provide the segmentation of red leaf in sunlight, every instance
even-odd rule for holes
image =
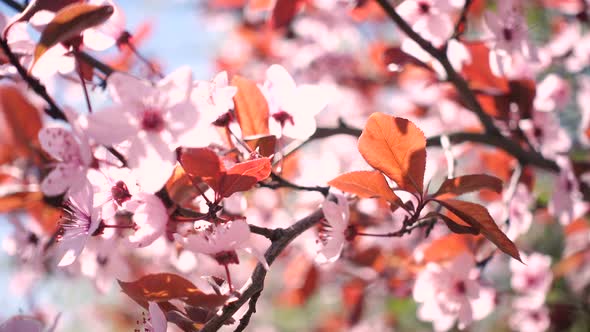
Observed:
[[[502,193],[503,182],[498,178],[490,175],[482,174],[475,174],[473,175],[467,175],[461,176],[451,179],[446,179],[442,184],[437,192],[432,196],[437,197],[444,196],[449,198],[484,189],[488,189],[498,193]]]
[[[514,243],[501,231],[490,215],[486,208],[478,204],[474,203],[451,199],[447,199],[443,200],[437,200],[437,202],[468,224],[477,229],[489,240],[495,244],[499,249],[517,260],[521,261],[518,250]]]
[[[389,186],[383,174],[379,171],[355,171],[339,175],[327,184],[342,191],[354,194],[362,198],[381,198],[394,203],[400,203],[401,201]]]
[[[192,282],[178,275],[167,273],[145,275],[136,281],[128,282],[117,280],[123,292],[140,305],[147,309],[148,301],[157,302],[164,302],[172,300],[178,300],[194,306],[198,306],[210,309],[214,309],[224,304],[227,299],[226,295],[207,294],[198,289]]]
[[[466,252],[471,253],[473,247],[472,238],[457,234],[449,234],[436,239],[425,248],[422,252],[424,261],[429,262],[441,262],[451,260],[455,257],[460,255]]]
[[[426,160],[426,140],[423,132],[411,121],[382,113],[373,113],[369,118],[358,143],[358,149],[368,164],[382,172],[391,179],[397,183],[400,188],[408,191],[422,193]]]
[[[213,190],[218,191],[220,178],[221,178],[225,171],[223,164],[215,152],[207,148],[189,148],[181,151],[180,162],[186,173],[193,177],[197,177],[210,186]]]
[[[232,80],[231,85],[235,86],[239,89],[234,97],[235,109],[236,113],[242,132],[242,136],[269,135],[269,130],[268,124],[269,122],[269,110],[267,102],[263,94],[255,83],[245,78],[239,76],[235,76]]]
[[[222,197],[230,197],[234,192],[246,191],[252,188],[256,183],[269,177],[272,170],[270,158],[260,158],[236,164],[229,169],[220,180],[218,193],[222,195]]]

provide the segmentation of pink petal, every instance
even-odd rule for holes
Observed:
[[[3,323],[0,327],[0,332],[41,332],[43,326],[41,322],[34,317],[22,316],[14,316],[9,319]]]
[[[154,195],[143,193],[137,194],[137,199],[142,202],[134,211],[133,220],[138,227],[138,230],[131,236],[128,239],[130,243],[139,248],[147,246],[152,243],[164,233],[168,219],[168,215],[165,207],[159,198]]]
[[[114,101],[121,104],[128,104],[136,106],[143,105],[143,100],[159,95],[158,90],[147,82],[126,74],[115,72],[109,78],[107,82],[109,91]]]
[[[88,125],[87,134],[99,143],[110,146],[121,143],[126,139],[137,134],[138,128],[137,121],[133,118],[129,112],[129,106],[114,106],[102,110],[98,112],[93,113],[88,116]]]
[[[60,163],[42,180],[41,186],[41,190],[45,195],[50,196],[56,196],[64,193],[69,188],[70,188],[79,177],[71,175],[81,172],[79,166],[70,164]]]
[[[150,302],[148,307],[150,319],[151,327],[152,327],[150,331],[157,332],[166,332],[167,328],[167,321],[164,313],[156,302]]]
[[[176,153],[160,136],[149,134],[142,138],[135,138],[131,140],[131,145],[128,154],[128,159],[129,167],[133,170],[137,177],[138,182],[144,191],[151,192],[155,192],[162,188],[172,173],[176,162]]]
[[[63,161],[80,160],[79,145],[72,133],[63,128],[50,127],[48,128],[43,128],[38,135],[42,148],[54,158]]]
[[[168,107],[186,101],[190,98],[190,94],[192,90],[192,71],[187,65],[176,70],[163,79],[158,84],[158,88],[163,97],[167,102]]]

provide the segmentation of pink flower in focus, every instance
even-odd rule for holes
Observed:
[[[210,124],[216,120],[220,116],[227,112],[234,107],[233,98],[237,91],[237,87],[228,85],[228,77],[227,72],[224,71],[217,74],[211,82],[198,81],[194,83],[194,88],[192,94],[192,98],[194,103],[199,106],[199,110],[201,111],[202,121]]]
[[[337,203],[326,199],[322,205],[322,209],[325,219],[320,232],[319,237],[321,243],[321,247],[315,261],[321,264],[334,262],[339,258],[346,240],[349,223],[349,219],[350,215],[348,201],[343,195],[334,194],[337,200]]]
[[[93,207],[93,194],[89,186],[85,186],[82,190],[74,193],[70,195],[69,199],[65,204],[64,211],[64,215],[59,223],[60,232],[57,238],[56,248],[56,255],[59,259],[58,266],[66,266],[72,264],[80,254],[85,246],[87,241],[96,231],[100,224],[99,210]]]
[[[239,264],[239,260],[236,251],[242,250],[255,256],[267,270],[269,267],[263,254],[251,245],[251,233],[248,223],[244,220],[236,220],[220,224],[209,224],[196,233],[188,234],[185,239],[175,233],[175,238],[179,243],[183,244],[185,248],[194,252],[200,253],[212,256],[220,265]]]
[[[490,66],[493,73],[499,76],[503,76],[510,72],[511,64],[511,57],[515,54],[519,54],[530,60],[537,60],[538,58],[536,49],[529,40],[528,31],[525,19],[522,14],[522,5],[519,1],[511,0],[502,0],[498,2],[498,8],[497,13],[487,11],[484,15],[484,22],[489,31],[493,36],[491,43],[491,50],[489,54],[490,60]]]
[[[535,95],[534,106],[537,111],[562,111],[569,101],[571,96],[571,91],[569,83],[555,74],[549,74],[546,78],[537,85],[536,96]]]
[[[454,23],[451,16],[452,12],[464,5],[464,0],[406,0],[396,7],[397,13],[411,25],[413,29],[425,39],[429,41],[436,47],[443,45],[452,34],[454,30]]]
[[[132,219],[134,223],[135,232],[127,238],[129,242],[133,247],[141,248],[149,245],[152,243],[165,232],[168,219],[168,215],[165,207],[162,202],[157,196],[142,192],[134,196],[133,200],[129,201],[126,205],[126,209],[133,213]]]
[[[422,320],[433,322],[435,331],[448,331],[454,324],[457,319],[459,329],[463,329],[474,321],[482,319],[490,313],[494,306],[494,292],[492,288],[482,286],[478,281],[479,271],[475,268],[473,258],[467,254],[461,254],[446,266],[430,262],[418,275],[413,290],[414,301],[421,303],[417,316]]]
[[[167,321],[164,313],[157,303],[158,302],[152,302],[148,302],[149,317],[145,327],[144,325],[145,331],[154,332],[167,332]]]
[[[282,134],[288,137],[296,139],[305,139],[312,135],[316,129],[316,125],[315,116],[327,106],[329,98],[329,94],[326,89],[319,86],[306,84],[297,86],[290,74],[281,65],[272,65],[266,72],[266,79],[263,85],[260,87],[267,100],[271,117],[270,124],[271,132],[279,138]]]
[[[170,176],[176,163],[176,155],[175,150],[195,126],[198,118],[196,107],[191,103],[190,98],[192,87],[192,75],[189,68],[181,68],[154,85],[149,82],[140,80],[131,76],[120,73],[115,73],[108,79],[108,88],[116,105],[95,113],[88,116],[88,134],[100,143],[110,146],[128,140],[128,150],[126,154],[129,166],[135,173],[142,188],[147,191],[152,192],[159,190]]]
[[[94,187],[94,204],[102,210],[101,215],[103,220],[109,220],[114,217],[117,211],[125,207],[126,203],[130,201],[140,190],[133,172],[126,168],[109,167],[101,168],[101,171],[90,170],[88,178]]]
[[[532,253],[534,254],[521,256],[522,259],[525,264],[523,264],[515,260],[510,260],[510,267],[512,274],[511,285],[514,290],[528,295],[531,294],[541,294],[543,298],[549,289],[553,278],[551,268],[551,257],[537,253]]]
[[[86,175],[89,167],[92,161],[92,155],[87,139],[80,134],[76,135],[75,132],[70,132],[62,128],[43,128],[39,133],[39,140],[43,149],[52,157],[57,160],[56,166],[44,179],[41,184],[41,189],[43,193],[49,196],[54,196],[59,195],[65,192],[69,189],[69,194],[79,191],[84,187],[89,185]]]

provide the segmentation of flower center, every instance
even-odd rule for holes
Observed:
[[[119,181],[111,188],[111,192],[113,200],[119,205],[121,205],[132,197],[126,185],[123,181]]]
[[[430,4],[422,1],[418,3],[419,11],[420,9],[421,14],[428,14],[430,10]]]
[[[223,251],[215,254],[213,257],[220,265],[237,264],[239,264],[239,260],[236,252],[234,251]]]
[[[461,281],[456,282],[454,287],[456,292],[457,293],[461,295],[465,295],[467,291],[465,282],[461,280]]]
[[[155,110],[147,110],[143,112],[141,122],[142,129],[147,131],[158,132],[164,129],[165,125],[165,122],[160,112]]]
[[[504,28],[502,31],[503,36],[505,40],[511,42],[513,38],[513,30],[509,28]]]
[[[286,123],[287,122],[288,122],[292,125],[294,125],[294,120],[292,116],[288,113],[282,110],[278,112],[271,115],[276,121],[280,123],[280,124],[283,129]]]

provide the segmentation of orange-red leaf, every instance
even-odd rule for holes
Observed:
[[[147,309],[148,301],[159,302],[163,302],[173,300],[180,300],[188,304],[213,309],[224,304],[228,296],[212,294],[207,294],[198,289],[192,282],[178,275],[167,273],[161,273],[157,274],[152,274],[144,276],[137,280],[132,282],[125,282],[117,280],[123,292],[136,302]]]
[[[35,49],[33,62],[31,68],[47,50],[59,43],[64,42],[80,35],[85,30],[103,23],[114,13],[114,8],[109,5],[104,5],[100,6],[81,3],[76,3],[65,7],[58,11],[53,19],[45,28],[41,34],[40,40]]]
[[[451,214],[451,216],[445,216],[447,215],[436,213],[437,217],[440,218],[453,233],[462,234],[467,234],[476,235],[480,234],[479,227],[474,227],[470,225],[466,224],[462,222],[458,219],[453,218],[454,214]]]
[[[247,79],[240,76],[235,76],[232,80],[232,85],[237,87],[238,91],[234,97],[235,109],[238,121],[242,130],[243,137],[258,135],[269,135],[269,129],[268,125],[269,119],[269,111],[267,102],[263,94],[255,83]]]
[[[498,178],[490,175],[482,174],[477,174],[473,175],[467,175],[445,180],[439,189],[433,196],[438,197],[445,195],[445,197],[450,197],[459,195],[484,189],[488,189],[498,193],[502,193],[503,182]]]
[[[1,144],[8,144],[9,148],[0,158],[0,162],[7,161],[17,156],[29,156],[32,150],[38,143],[38,133],[42,126],[41,117],[36,107],[29,102],[16,85],[0,85],[0,122],[6,121],[0,125],[0,128],[5,126],[1,134],[0,138],[7,139]]]
[[[213,190],[217,191],[219,186],[218,185],[219,180],[224,173],[225,169],[218,155],[213,151],[207,148],[190,148],[182,150],[180,158],[180,163],[186,172],[192,177],[199,177],[202,181],[207,183]]]
[[[408,120],[381,113],[373,113],[369,118],[362,134],[359,139],[358,148],[365,160],[373,167],[381,171],[387,176],[397,183],[400,188],[408,191],[422,193],[426,160],[426,140],[424,134],[415,124]]]
[[[245,143],[253,150],[257,149],[262,156],[269,157],[275,153],[277,144],[277,140],[276,136],[272,135],[259,135],[255,136],[245,137],[244,138]]]
[[[471,237],[468,237],[452,233],[436,239],[425,248],[422,253],[425,261],[428,262],[441,262],[451,260],[455,257],[460,255],[466,252],[471,254],[472,246],[470,242]]]
[[[301,0],[277,0],[272,12],[270,20],[270,24],[273,29],[278,29],[287,27],[292,21],[300,8]]]
[[[482,234],[489,240],[495,244],[499,249],[517,260],[521,261],[518,250],[514,243],[501,231],[492,218],[486,208],[478,204],[474,203],[451,199],[437,200],[437,202],[456,215],[464,221],[473,227],[479,229]]]
[[[40,192],[17,192],[1,197],[0,198],[0,213],[4,213],[13,212],[20,209],[24,209],[30,206],[32,203],[40,201],[43,199],[43,194]]]
[[[252,188],[256,183],[269,177],[272,170],[272,166],[269,158],[261,158],[252,160],[237,164],[228,169],[226,173],[220,181],[219,189],[218,193],[225,197],[230,197],[234,192],[246,191]]]
[[[389,186],[383,174],[379,171],[355,171],[339,175],[327,184],[342,191],[354,194],[362,198],[382,198],[390,202],[396,203],[400,202],[399,198],[395,194]]]

